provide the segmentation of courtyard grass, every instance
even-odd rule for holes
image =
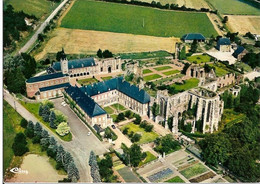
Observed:
[[[113,122],[115,122],[117,118],[117,115],[115,114],[111,114],[113,115],[110,115],[113,120]]]
[[[182,180],[179,176],[176,176],[164,182],[171,183],[184,183],[186,182]]]
[[[41,18],[42,16],[46,16],[49,14],[57,7],[59,3],[54,3],[50,1],[44,0],[4,0],[5,4],[11,4],[14,8],[15,11],[23,11],[28,14],[30,15],[34,15],[38,18]]]
[[[121,58],[122,59],[140,59],[155,58],[168,57],[172,55],[170,54],[166,51],[154,51],[152,52],[146,52],[130,53],[126,53],[118,54]]]
[[[155,8],[146,7],[103,2],[81,0],[75,2],[73,6],[63,19],[61,23],[61,27],[76,29],[106,31],[120,33],[127,33],[139,35],[148,35],[162,37],[182,37],[185,33],[198,32],[207,37],[213,35],[217,36],[217,33],[209,19],[206,13],[191,12],[171,11],[160,10]]]
[[[109,76],[105,77],[101,77],[103,81],[109,80],[113,78],[112,76]]]
[[[225,75],[229,73],[231,73],[222,67],[214,64],[209,64],[209,66],[211,66],[215,67],[215,73],[217,77],[220,77]]]
[[[169,70],[171,71],[163,72],[163,74],[167,76],[179,73],[181,72],[178,70]]]
[[[181,171],[180,172],[185,178],[189,179],[197,175],[199,175],[206,172],[207,170],[208,172],[208,169],[200,163],[198,163],[188,168]]]
[[[206,0],[212,4],[220,13],[225,14],[229,14],[246,15],[260,15],[260,10],[255,7],[251,5],[250,6],[250,2],[242,0]]]
[[[210,62],[211,58],[210,56],[206,55],[196,55],[192,56],[186,57],[188,58],[186,59],[192,63],[198,64]]]
[[[114,109],[121,111],[123,111],[127,109],[122,105],[118,103],[111,105]]]
[[[172,69],[172,67],[170,66],[161,66],[163,67],[159,67],[153,68],[157,71],[164,71],[162,70]]]
[[[153,72],[149,69],[144,69],[143,71],[143,75],[144,74],[152,73]]]
[[[196,78],[192,78],[187,80],[186,81],[185,79],[184,84],[176,84],[176,83],[172,85],[177,91],[184,91],[198,86],[199,81],[200,80]]]
[[[157,79],[163,77],[161,75],[157,74],[151,74],[153,75],[148,75],[143,77],[144,81],[149,81]]]
[[[136,143],[140,144],[143,144],[148,143],[153,141],[158,137],[160,136],[156,133],[152,131],[153,132],[147,132],[142,128],[139,127],[139,125],[137,125],[131,122],[126,125],[122,126],[120,129],[122,132],[125,128],[129,128],[128,131],[129,132],[134,131],[132,132],[137,133],[141,135],[142,136],[140,140]]]
[[[76,81],[80,84],[83,85],[87,85],[98,82],[99,81],[95,78],[86,78],[88,79],[83,79]]]
[[[107,106],[108,107],[104,107],[104,110],[109,114],[113,114],[114,112],[114,111],[111,107]]]
[[[64,136],[60,136],[56,133],[55,129],[51,128],[48,122],[43,121],[42,117],[38,114],[40,105],[40,103],[29,103],[22,101],[20,101],[21,105],[22,105],[37,118],[40,122],[42,124],[50,130],[55,134],[61,139],[64,141],[71,141],[72,139],[72,134],[70,133]]]
[[[139,163],[139,167],[143,166],[143,165],[148,163],[158,158],[151,153],[152,152],[146,151],[147,156],[146,157],[144,160]]]

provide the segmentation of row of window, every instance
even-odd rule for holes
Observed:
[[[40,84],[38,83],[30,85],[29,84],[29,88],[32,88],[33,87],[37,89],[39,88],[46,87],[50,86],[64,83],[68,82],[68,79],[66,78],[62,79],[58,79],[52,80],[45,82],[41,82]]]

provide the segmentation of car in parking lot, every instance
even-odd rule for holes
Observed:
[[[87,132],[89,133],[86,135],[90,136],[91,134],[91,132]]]
[[[115,129],[116,129],[115,125],[111,125],[112,128]]]

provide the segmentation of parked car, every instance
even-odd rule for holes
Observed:
[[[91,134],[91,132],[87,132],[89,133],[86,135],[90,136]]]
[[[116,129],[115,125],[111,125],[112,128],[115,129]]]

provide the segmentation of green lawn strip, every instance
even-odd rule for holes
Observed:
[[[258,8],[252,6],[248,1],[238,0],[210,0],[210,2],[220,13],[225,14],[230,14],[247,15],[260,15],[260,12]]]
[[[146,151],[147,156],[146,157],[144,160],[139,163],[139,167],[141,167],[141,166],[154,160],[158,158],[151,153],[152,152]]]
[[[163,78],[159,80],[152,82],[157,85],[158,84],[162,85],[164,82],[168,82],[171,81],[176,78],[180,78],[184,76],[184,74],[176,74],[176,75]]]
[[[104,110],[109,114],[113,114],[114,112],[114,111],[111,107],[107,106],[108,107],[104,107]]]
[[[180,91],[184,91],[198,86],[199,80],[200,79],[192,78],[184,81],[186,82],[183,84],[175,84],[171,85],[177,90]]]
[[[193,55],[195,56],[191,56],[187,57],[187,60],[193,63],[197,64],[210,62],[211,58],[210,56],[206,55]]]
[[[143,77],[144,81],[149,81],[157,79],[163,77],[161,75],[157,74],[153,74],[151,75],[145,76]]]
[[[120,128],[122,132],[124,129],[125,128],[129,128],[128,130],[129,134],[132,130],[135,133],[141,134],[142,137],[141,138],[137,143],[140,144],[148,143],[153,141],[158,137],[160,136],[157,133],[153,132],[147,132],[142,128],[139,127],[139,125],[135,125],[135,124],[131,122],[132,123],[129,123]]]
[[[126,108],[122,105],[118,103],[111,105],[114,109],[122,111],[126,110]]]
[[[184,177],[188,179],[192,178],[192,177],[206,172],[207,170],[208,172],[208,169],[200,163],[196,163],[198,164],[192,165],[192,166],[181,171],[180,172]]]
[[[182,180],[179,176],[176,176],[164,182],[171,183],[184,183],[186,182]]]
[[[83,79],[76,81],[80,84],[83,85],[87,85],[98,82],[99,81],[95,78],[86,78],[88,79]]]
[[[130,53],[126,53],[118,54],[121,58],[122,59],[144,59],[151,58],[164,57],[168,57],[172,55],[165,51],[154,51],[152,52],[146,52]]]
[[[38,18],[41,18],[42,16],[50,14],[58,5],[60,3],[54,3],[50,1],[44,0],[5,0],[6,5],[7,4],[11,4],[14,8],[15,11],[23,11],[28,14],[30,15],[34,15]]]
[[[171,71],[163,72],[163,74],[167,76],[179,73],[181,72],[178,70],[169,70]]]
[[[128,183],[132,182],[139,183],[141,182],[137,176],[132,172],[134,171],[131,171],[128,167],[124,167],[122,168],[117,170],[118,172],[122,177],[125,181],[126,182],[130,182]]]
[[[143,75],[144,74],[152,73],[153,72],[149,69],[144,69],[143,71]]]
[[[170,66],[161,66],[163,67],[159,67],[153,68],[157,71],[164,71],[162,70],[172,69],[172,67]]]
[[[105,77],[101,77],[103,81],[108,80],[114,78],[112,76],[109,76]]]
[[[221,65],[209,64],[209,66],[211,66],[215,67],[215,72],[217,77],[223,76],[231,72],[227,71],[228,70]]]
[[[208,17],[205,13],[174,11],[167,11],[154,8],[131,5],[127,5],[114,3],[81,0],[75,2],[70,10],[63,19],[61,23],[61,27],[76,29],[106,31],[121,33],[127,33],[139,35],[147,35],[163,37],[169,37],[173,36],[178,37],[182,37],[185,33],[196,32],[200,33],[207,37],[213,35],[217,36],[217,33]]]
[[[44,125],[61,139],[65,141],[71,141],[72,139],[72,134],[70,133],[64,136],[60,136],[56,133],[55,129],[52,129],[49,124],[48,122],[44,122],[41,116],[40,117],[38,113],[39,111],[40,103],[27,103],[23,101],[20,101],[21,105],[22,105],[30,112]]]
[[[245,72],[249,72],[253,71],[251,67],[247,64],[242,62],[236,62],[234,65],[239,68],[242,69],[242,67]]]

